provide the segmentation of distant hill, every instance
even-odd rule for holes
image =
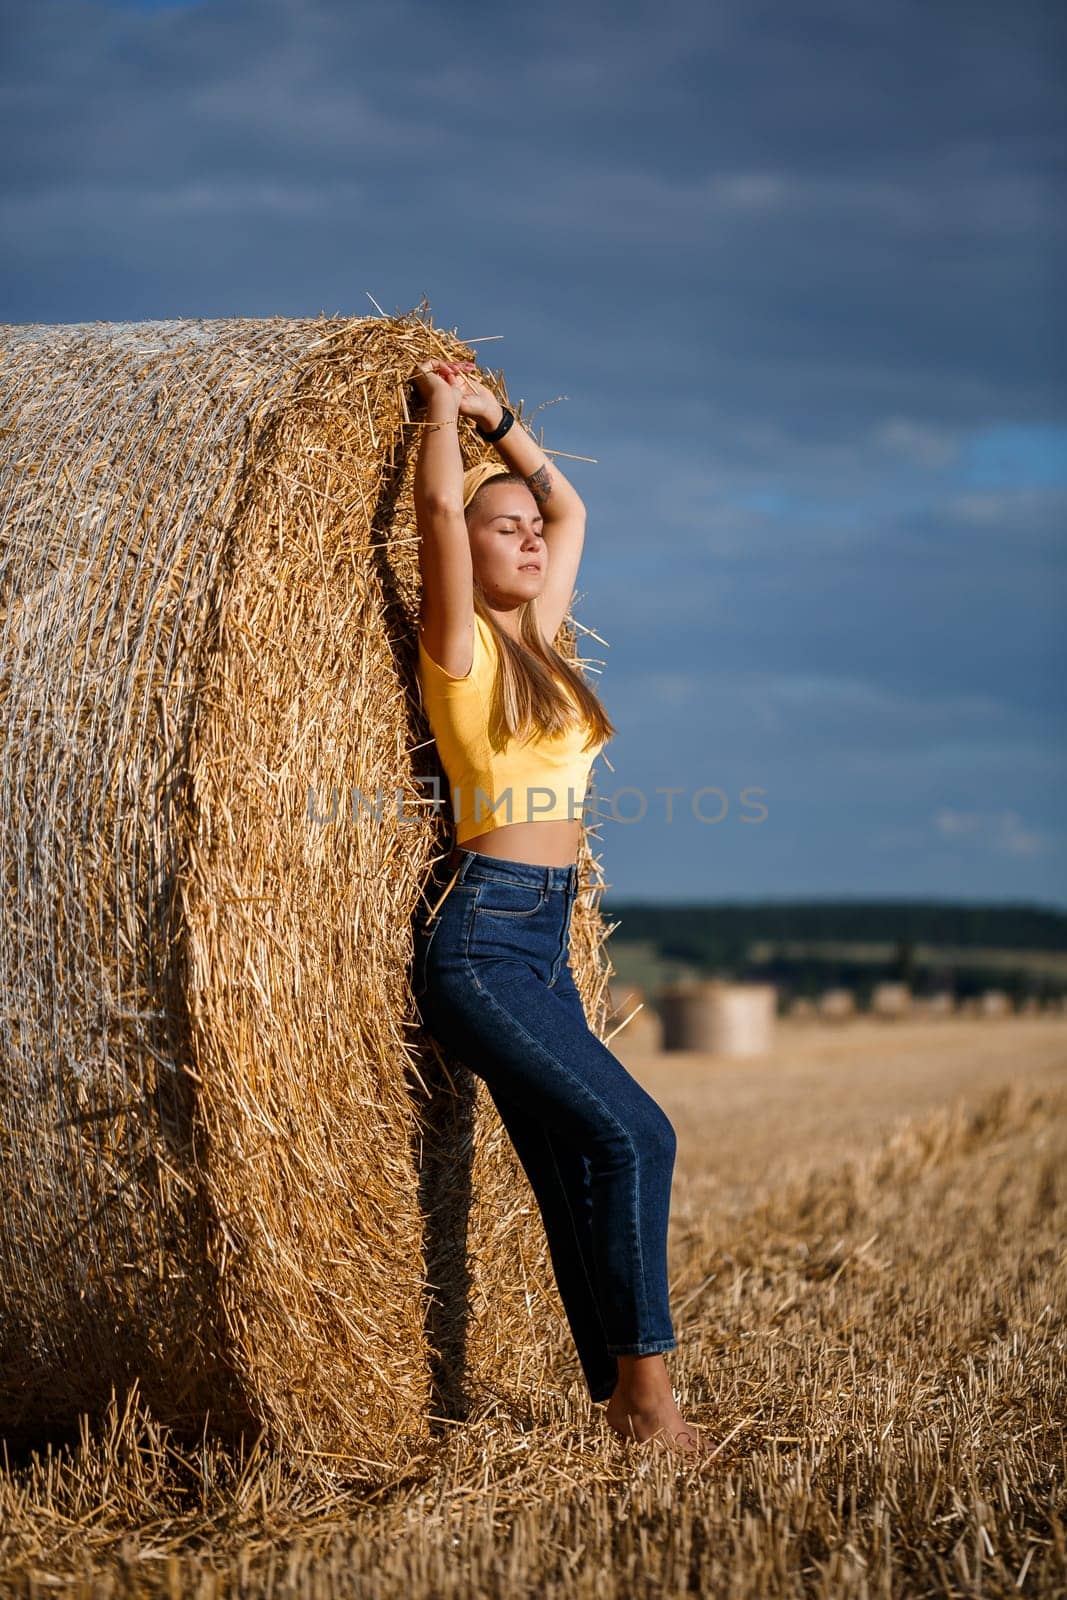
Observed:
[[[947,988],[962,997],[989,987],[1003,987],[1016,999],[1067,994],[1067,912],[1027,905],[982,906],[922,901],[822,901],[656,905],[603,897],[599,909],[612,930],[608,951],[619,978],[653,988],[676,977],[721,975],[739,980],[774,981],[783,995],[813,996],[830,986],[852,987],[863,1004],[873,984],[886,978],[907,981],[917,993]]]

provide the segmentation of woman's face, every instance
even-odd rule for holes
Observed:
[[[543,518],[532,493],[525,485],[511,482],[490,485],[478,494],[467,515],[473,569],[491,606],[505,608],[537,597],[543,590],[547,571],[548,549],[542,534]]]

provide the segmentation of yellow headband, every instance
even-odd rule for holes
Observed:
[[[497,460],[486,460],[469,469],[463,476],[463,507],[466,508],[470,503],[475,493],[488,478],[512,470]]]

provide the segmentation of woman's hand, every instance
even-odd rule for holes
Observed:
[[[452,404],[449,408],[459,413],[463,388],[468,381],[465,376],[466,370],[474,368],[474,362],[456,362],[433,358],[419,364],[412,377],[412,381],[419,395],[428,403],[436,397],[443,396]]]
[[[461,415],[471,418],[491,429],[500,423],[503,410],[502,404],[487,386],[478,379],[467,375],[464,381],[464,389],[459,401],[459,411]]]

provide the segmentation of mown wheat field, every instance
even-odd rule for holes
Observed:
[[[671,1240],[672,1299],[680,1348],[668,1358],[681,1408],[720,1442],[714,1458],[696,1466],[655,1446],[627,1447],[610,1435],[583,1391],[564,1326],[546,1326],[555,1383],[529,1393],[526,1408],[441,1423],[432,1449],[407,1477],[369,1495],[357,1484],[308,1478],[253,1445],[237,1457],[205,1439],[183,1444],[155,1426],[132,1393],[76,1439],[0,1460],[0,1591],[3,1595],[272,1596],[479,1597],[1064,1595],[1066,1589],[1067,1027],[1058,1018],[780,1027],[774,1056],[754,1063],[628,1054],[624,1035],[614,1046],[668,1112],[680,1133]]]

